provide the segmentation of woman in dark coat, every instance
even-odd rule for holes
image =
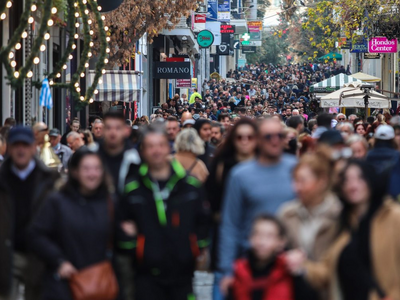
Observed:
[[[34,253],[46,263],[47,269],[44,285],[43,300],[73,300],[68,283],[68,279],[75,273],[82,269],[108,259],[108,246],[110,242],[112,227],[110,216],[113,210],[113,205],[102,161],[98,155],[84,146],[71,157],[68,180],[60,191],[50,196],[48,200],[34,221],[30,231],[30,244]]]

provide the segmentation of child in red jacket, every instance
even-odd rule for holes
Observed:
[[[234,270],[234,281],[232,289],[232,299],[237,300],[313,300],[317,298],[317,295],[301,276],[293,276],[287,269],[284,256],[279,255],[285,248],[286,240],[283,226],[275,217],[264,215],[259,217],[254,221],[252,232],[250,239],[250,250],[247,258],[236,260]]]

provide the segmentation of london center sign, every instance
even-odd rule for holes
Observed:
[[[190,62],[154,62],[153,77],[156,79],[190,79],[191,77],[191,69]]]

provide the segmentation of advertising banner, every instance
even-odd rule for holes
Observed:
[[[206,19],[207,14],[201,14],[195,13],[193,18],[194,22],[193,23],[193,27],[195,31],[200,31],[205,29]]]
[[[373,53],[396,53],[397,51],[397,39],[389,40],[387,38],[383,37],[376,37],[370,39],[368,45],[368,52]]]
[[[261,34],[262,34],[263,26],[263,22],[261,21],[247,21],[248,29],[250,35],[250,39],[254,41],[260,41],[262,37]]]
[[[223,22],[229,22],[230,20],[230,0],[218,0],[218,21]]]
[[[208,5],[207,21],[213,22],[217,21],[218,15],[218,0],[208,0]]]

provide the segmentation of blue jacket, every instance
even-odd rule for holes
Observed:
[[[376,147],[368,152],[367,156],[367,160],[370,164],[374,166],[374,167],[378,173],[382,173],[389,170],[395,165],[399,158],[400,154],[400,152],[395,149],[390,148],[386,147]]]

